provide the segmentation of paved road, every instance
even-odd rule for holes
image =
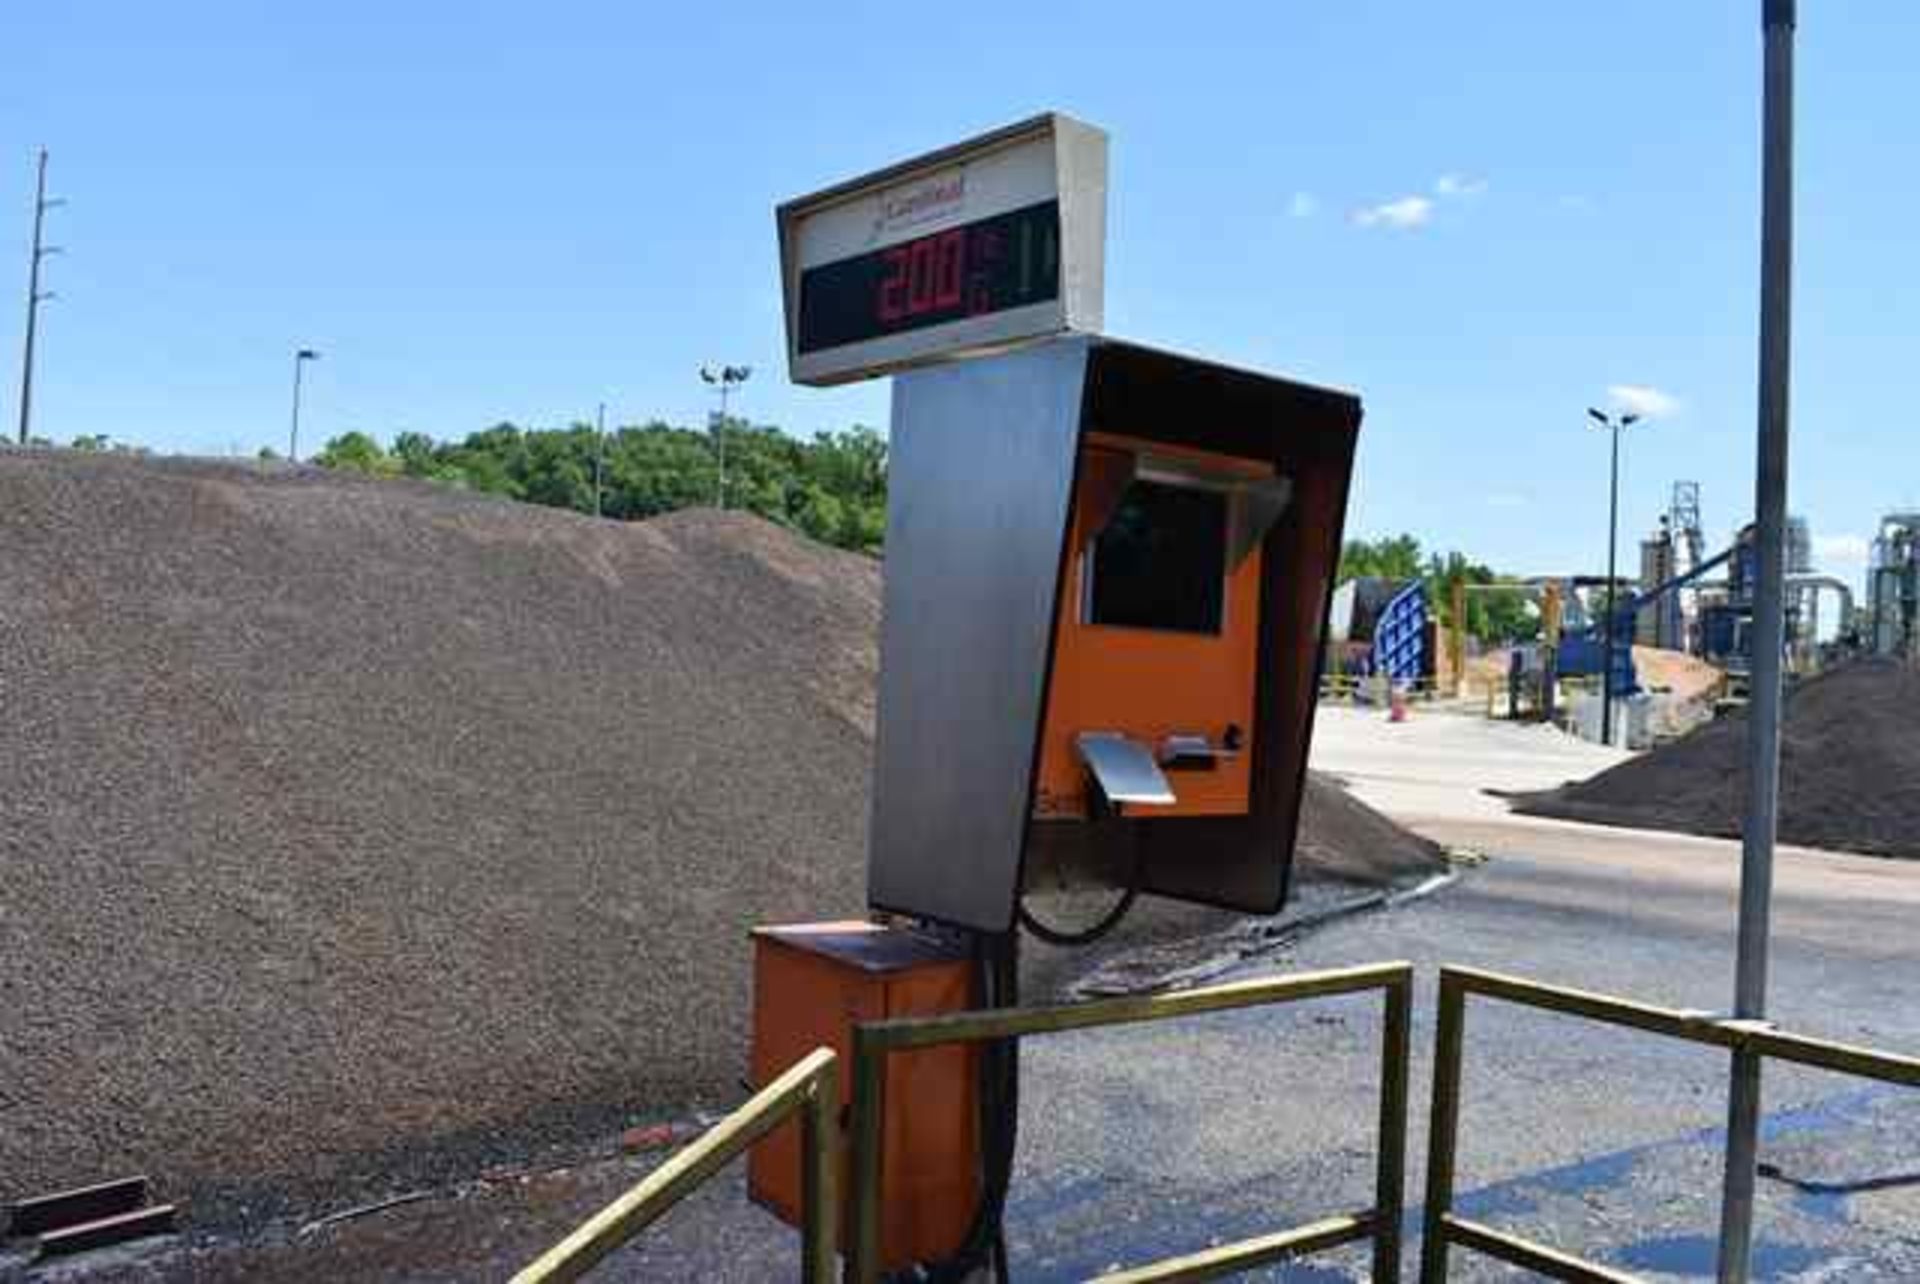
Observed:
[[[1021,1160],[1009,1226],[1015,1280],[1050,1282],[1364,1205],[1370,1196],[1376,1008],[1369,1002],[1347,1000],[1156,1027],[1084,1033],[1031,1042],[1024,1058]],[[1333,926],[1241,966],[1242,975],[1404,958],[1420,964],[1410,1202],[1418,1202],[1432,1027],[1431,972],[1442,962],[1472,964],[1688,1008],[1719,1009],[1730,995],[1737,847],[1729,843],[1511,818],[1481,788],[1530,789],[1592,771],[1609,753],[1534,731],[1433,714],[1391,729],[1376,717],[1330,709],[1323,719],[1318,763],[1442,842],[1477,849],[1489,859],[1440,895]],[[1460,1180],[1462,1211],[1661,1280],[1711,1276],[1725,1060],[1712,1051],[1489,1005],[1472,1014]],[[1758,1278],[1796,1281],[1920,1280],[1920,1186],[1898,1180],[1920,1170],[1920,1099],[1832,1076],[1783,1070],[1769,1074],[1764,1159],[1794,1181],[1764,1181]],[[1781,855],[1774,967],[1775,1014],[1791,1029],[1920,1054],[1920,866],[1789,849]],[[508,1181],[310,1238],[297,1252],[208,1253],[194,1263],[196,1278],[294,1277],[485,1278],[523,1257],[634,1176],[635,1161],[603,1161],[562,1176]],[[717,1186],[660,1225],[608,1278],[758,1281],[793,1277],[793,1238],[745,1204],[737,1183]],[[1264,1276],[1318,1284],[1366,1277],[1363,1256],[1350,1250]],[[1491,1264],[1457,1252],[1455,1280],[1511,1278]],[[1883,1188],[1838,1194],[1850,1184],[1892,1178]]]

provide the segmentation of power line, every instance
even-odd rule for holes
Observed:
[[[43,245],[44,216],[48,209],[65,203],[63,199],[46,197],[47,150],[43,147],[38,153],[36,190],[34,204],[32,245],[27,300],[27,314],[24,338],[18,433],[18,443],[24,447],[30,439],[31,406],[37,315],[40,304],[56,297],[53,292],[40,290],[40,264],[47,257],[62,252],[61,247]]]

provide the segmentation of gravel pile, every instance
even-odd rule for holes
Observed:
[[[561,1137],[607,1135],[625,1118],[735,1099],[744,1058],[750,925],[861,911],[879,568],[742,515],[695,511],[628,526],[421,485],[244,464],[0,452],[0,1160],[0,1199],[130,1171],[152,1172],[167,1198],[193,1198],[198,1221],[261,1214],[341,1188],[405,1188]],[[1342,877],[1367,877],[1433,853],[1331,789],[1310,803],[1303,852]]]
[[[1309,771],[1296,843],[1296,870],[1301,881],[1346,883],[1372,887],[1391,886],[1415,881],[1447,868],[1439,846],[1404,828],[1351,795],[1344,786],[1320,774]]]
[[[1784,704],[1780,836],[1787,843],[1889,856],[1920,857],[1920,671],[1886,660],[1861,660],[1804,681],[1790,691]],[[1516,803],[1521,813],[1607,824],[1737,838],[1745,801],[1748,722],[1743,713],[1720,718],[1673,743],[1586,780]]]

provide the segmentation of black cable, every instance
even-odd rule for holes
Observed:
[[[1119,899],[1103,917],[1090,927],[1077,931],[1066,931],[1047,924],[1032,913],[1023,896],[1018,911],[1020,925],[1037,938],[1051,945],[1062,947],[1082,946],[1095,943],[1116,928],[1130,910],[1138,894],[1138,881],[1130,881]]]
[[[960,1284],[983,1266],[994,1271],[1000,1284],[1006,1282],[1006,1250],[1002,1225],[1016,1151],[1018,1116],[1018,1040],[1007,1038],[982,1046],[979,1055],[978,1121],[980,1144],[980,1196],[967,1232],[956,1252],[939,1263],[919,1264],[891,1278],[896,1284]],[[980,1003],[984,1010],[1018,1005],[1017,932],[997,936],[975,936],[974,951],[979,974]]]
[[[1117,810],[1108,800],[1096,781],[1089,778],[1087,786],[1091,815],[1088,823],[1097,827],[1103,833],[1125,833],[1129,859],[1127,879],[1121,895],[1114,905],[1092,926],[1076,931],[1065,930],[1044,922],[1030,910],[1023,893],[1019,900],[1017,913],[1019,924],[1040,940],[1056,947],[1077,947],[1095,943],[1118,927],[1132,907],[1140,892],[1143,861],[1139,828],[1112,823],[1119,819]]]

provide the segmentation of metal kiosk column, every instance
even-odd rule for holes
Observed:
[[[775,927],[758,933],[755,1066],[771,1070],[818,1043],[846,1050],[860,1019],[1014,1004],[1018,927],[1069,943],[1109,929],[1141,894],[1273,914],[1286,904],[1326,620],[1362,408],[1352,395],[1188,357],[1101,335],[1107,139],[1099,129],[1050,113],[796,200],[778,209],[791,377],[817,385],[894,373],[881,670],[868,861],[868,902],[886,921]],[[991,1262],[1011,1163],[1016,1054],[1009,1041],[901,1052],[888,1061],[879,1266],[962,1271]],[[791,1210],[799,1150],[774,1138],[755,1155],[753,1192],[772,1207]],[[1065,923],[1036,909],[1035,887],[1104,888],[1111,908],[1092,922]],[[972,1194],[972,1217],[940,1216],[957,1186]]]

